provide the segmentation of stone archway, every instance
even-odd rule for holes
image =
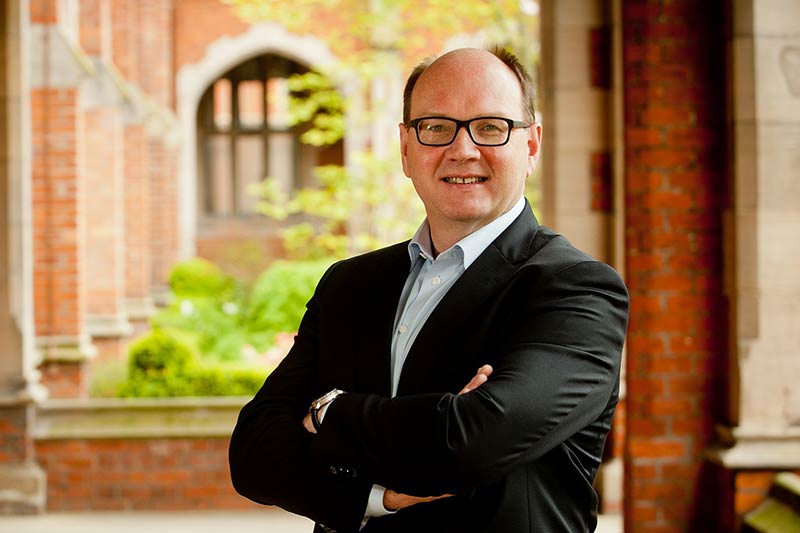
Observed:
[[[216,40],[208,46],[205,56],[198,62],[182,67],[177,74],[177,106],[182,138],[182,149],[179,172],[180,224],[180,256],[184,258],[195,255],[197,216],[196,196],[197,192],[197,136],[196,113],[201,97],[206,89],[226,70],[252,57],[269,53],[283,56],[330,75],[345,98],[355,99],[353,88],[357,85],[348,82],[349,78],[335,71],[338,61],[325,42],[318,38],[293,34],[277,24],[267,23],[252,25],[247,32],[234,37],[227,37]],[[348,154],[365,144],[365,135],[357,133],[357,128],[348,128],[354,132],[345,139],[345,163],[347,164]],[[358,109],[357,101],[350,109]]]

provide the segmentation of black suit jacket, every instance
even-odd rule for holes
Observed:
[[[455,494],[450,498],[416,505],[388,516],[369,519],[363,533],[594,531],[598,499],[592,487],[617,400],[621,352],[627,320],[628,300],[626,289],[615,271],[574,248],[565,238],[539,226],[529,206],[461,276],[430,316],[411,348],[403,368],[396,398],[390,398],[390,346],[397,303],[410,268],[406,242],[340,262],[327,271],[309,302],[292,350],[240,415],[230,446],[230,466],[235,489],[250,499],[301,514],[340,533],[358,531],[373,483],[412,495]],[[336,387],[347,391],[331,404],[318,435],[309,435],[300,424],[311,400]],[[488,382],[466,395],[456,394],[485,362],[495,367]]]

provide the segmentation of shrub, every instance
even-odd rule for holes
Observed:
[[[195,259],[176,265],[169,277],[175,299],[151,319],[152,331],[134,342],[130,348],[127,379],[117,388],[117,395],[127,397],[251,395],[257,391],[274,364],[280,359],[280,355],[267,351],[275,345],[277,334],[296,332],[305,309],[305,305],[332,259],[308,261],[279,261],[272,264],[257,280],[248,295],[242,285],[207,260]],[[103,383],[103,390],[110,389],[114,383]],[[263,367],[247,366],[245,360],[258,364]]]
[[[260,387],[269,372],[268,368],[249,368],[245,367],[223,368],[219,365],[204,365],[199,363],[195,354],[189,346],[166,331],[159,329],[154,329],[142,337],[132,345],[129,354],[129,371],[127,380],[123,382],[118,391],[118,397],[155,397],[253,395]]]
[[[242,345],[247,341],[241,322],[241,310],[244,305],[244,291],[240,284],[211,262],[196,258],[178,264],[171,270],[169,278],[170,286],[175,297],[172,303],[153,317],[151,323],[154,327],[174,329],[192,333],[194,338],[193,342],[202,355],[215,360],[239,360]]]
[[[277,333],[296,331],[305,311],[305,305],[312,295],[319,280],[331,263],[331,259],[308,261],[278,261],[272,264],[257,280],[252,290],[246,318],[248,331],[261,334],[271,345]]]
[[[169,285],[174,295],[179,298],[209,298],[214,300],[227,299],[231,298],[236,289],[235,281],[224,273],[218,266],[206,260],[199,258],[193,258],[175,265],[169,275]]]

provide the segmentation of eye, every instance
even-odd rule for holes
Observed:
[[[494,133],[500,131],[500,129],[496,124],[490,123],[484,123],[479,126],[480,130],[481,131],[485,133]]]
[[[424,123],[423,122],[422,127],[425,131],[433,132],[433,133],[437,132],[441,132],[445,130],[445,126],[443,124],[437,123]]]
[[[448,134],[452,132],[455,126],[454,124],[447,120],[441,119],[428,119],[430,120],[425,120],[419,123],[418,127],[419,131],[432,134]]]

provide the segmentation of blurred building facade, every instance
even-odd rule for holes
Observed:
[[[83,402],[93,361],[118,357],[164,295],[167,271],[176,260],[196,254],[223,260],[231,242],[251,242],[264,257],[280,252],[273,232],[244,191],[266,174],[280,176],[286,189],[307,183],[311,166],[326,162],[352,165],[352,155],[365,146],[388,150],[400,115],[403,64],[360,92],[346,76],[332,80],[354,106],[385,101],[385,114],[363,125],[350,113],[346,140],[329,149],[304,149],[285,117],[286,78],[295,71],[329,70],[339,62],[337,44],[324,36],[347,15],[334,8],[318,14],[315,26],[294,32],[274,22],[248,23],[218,0],[6,0],[2,13],[0,92],[0,492],[0,509],[13,512],[82,509],[242,507],[227,481],[225,436],[202,438],[53,437],[43,425],[58,400]],[[541,95],[544,129],[542,202],[536,209],[543,221],[622,273],[631,293],[631,317],[626,353],[624,400],[616,417],[600,485],[604,512],[623,512],[628,532],[728,531],[762,500],[774,472],[800,470],[800,269],[800,4],[793,0],[694,1],[690,0],[541,0]]]

